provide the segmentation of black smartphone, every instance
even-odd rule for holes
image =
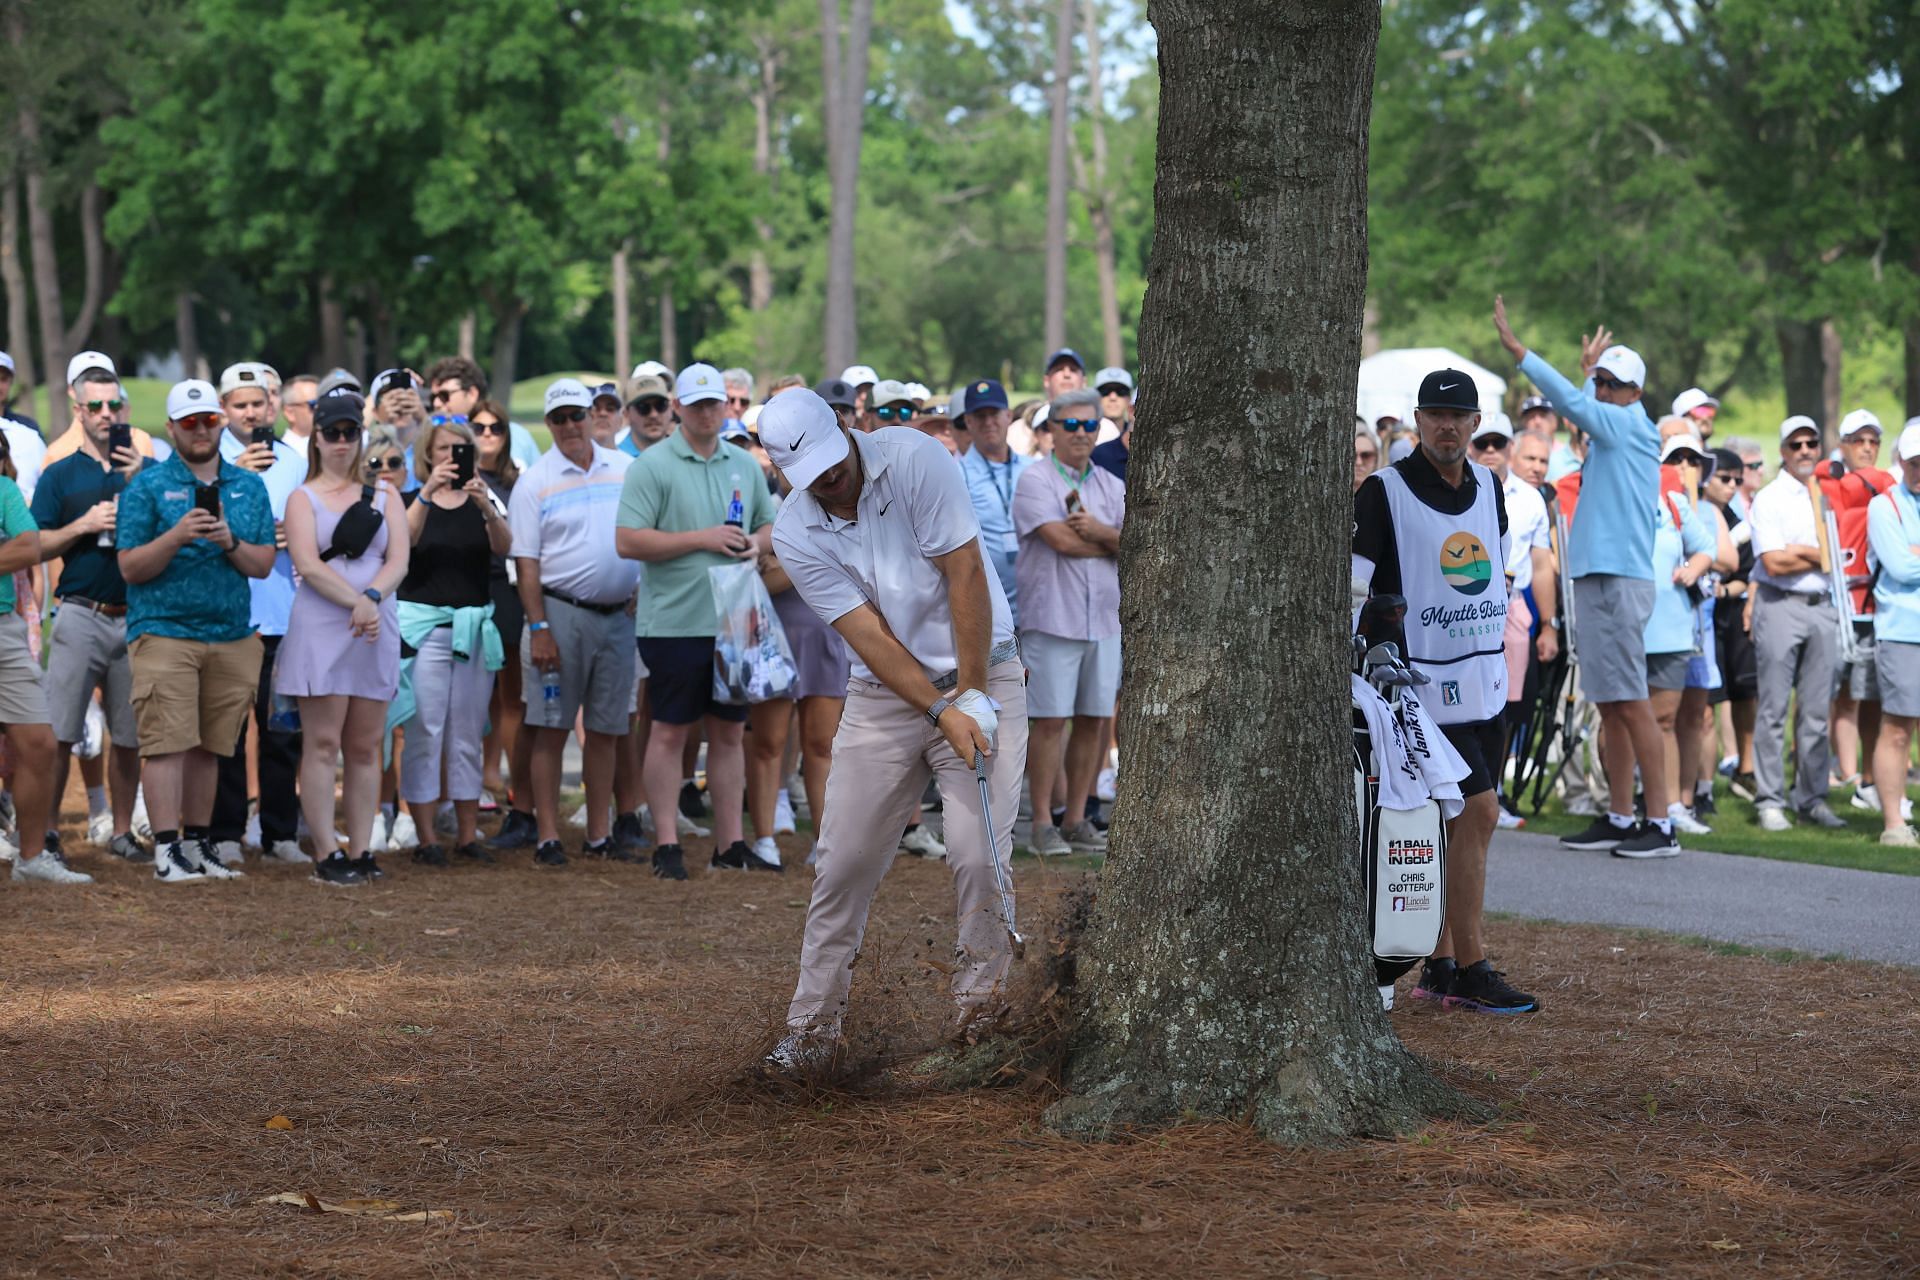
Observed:
[[[475,477],[477,448],[473,443],[455,442],[450,445],[452,460],[456,468],[456,485],[463,487]]]
[[[122,450],[130,451],[134,448],[131,424],[114,423],[109,426],[109,466],[115,465],[117,453]]]
[[[273,427],[269,424],[252,428],[249,442],[254,445],[264,445],[271,448],[276,439]]]
[[[218,486],[204,484],[196,486],[195,506],[217,518],[220,514],[220,502]]]

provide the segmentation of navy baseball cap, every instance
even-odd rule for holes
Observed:
[[[811,389],[832,408],[852,410],[856,406],[857,392],[853,385],[841,379],[826,379]]]
[[[595,400],[602,398],[610,398],[618,402],[624,403],[619,387],[611,381],[599,384],[591,389],[592,394]]]
[[[964,412],[969,413],[982,408],[1009,409],[1009,403],[1005,390],[997,381],[987,379],[977,381],[967,386],[964,401]]]
[[[1069,361],[1084,372],[1086,367],[1083,359],[1076,351],[1070,348],[1062,348],[1052,353],[1048,358],[1045,367],[1045,372],[1051,372],[1056,366],[1064,361]]]
[[[1429,374],[1422,380],[1415,408],[1425,410],[1440,409],[1479,412],[1480,406],[1478,389],[1470,375],[1454,369],[1442,369]]]

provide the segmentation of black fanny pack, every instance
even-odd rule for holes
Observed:
[[[337,523],[329,547],[320,555],[323,562],[338,557],[357,558],[366,552],[383,524],[383,515],[373,506],[377,491],[371,486],[362,486],[362,497],[343,513]]]

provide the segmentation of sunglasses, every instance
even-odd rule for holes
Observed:
[[[1100,419],[1091,419],[1064,418],[1062,419],[1049,419],[1049,425],[1058,427],[1066,432],[1096,432],[1100,426]]]
[[[1817,451],[1820,447],[1819,440],[1790,440],[1782,444],[1782,451]]]
[[[881,421],[885,422],[896,421],[905,422],[911,419],[919,411],[910,404],[884,406],[874,409],[874,415]]]
[[[1131,396],[1129,389],[1119,384],[1109,384],[1098,388],[1098,392],[1102,397],[1115,396]]]
[[[439,389],[432,392],[431,398],[433,403],[437,404],[450,402],[454,395],[465,388],[457,389]]]
[[[357,426],[331,424],[317,429],[317,433],[323,441],[330,443],[339,443],[356,439],[361,435],[361,428]]]
[[[1597,372],[1592,376],[1597,389],[1614,390],[1633,387],[1637,384],[1624,382],[1604,373]]]
[[[474,421],[469,424],[476,435],[508,435],[508,429],[505,423],[494,421]]]
[[[669,408],[669,399],[662,397],[643,397],[630,402],[628,407],[641,415],[665,414]]]
[[[438,414],[430,417],[430,425],[438,427],[452,425],[468,425],[469,419],[464,415],[450,415]]]
[[[98,412],[104,408],[117,412],[123,408],[126,402],[122,399],[116,399],[106,400],[89,400],[84,402],[85,409],[89,412]]]
[[[1376,460],[1378,456],[1376,451],[1368,450],[1364,451],[1356,450],[1356,460],[1361,461],[1372,462]]]
[[[173,425],[176,430],[205,431],[217,429],[221,423],[217,414],[195,414],[174,421]]]
[[[1471,443],[1475,449],[1482,451],[1504,449],[1510,443],[1506,438],[1496,435],[1489,435],[1475,438]]]
[[[1753,461],[1745,463],[1745,470],[1752,472],[1759,472],[1764,470],[1766,464],[1762,461]]]
[[[733,407],[743,409],[750,407],[752,400],[748,397],[738,397],[728,396],[727,403]]]
[[[383,459],[368,459],[365,464],[365,469],[369,471],[392,470],[397,471],[403,469],[405,465],[405,458],[396,454]]]
[[[549,423],[569,422],[578,423],[584,421],[588,415],[586,410],[576,407],[549,412],[546,416]]]

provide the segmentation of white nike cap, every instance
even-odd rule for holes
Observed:
[[[1718,408],[1721,403],[1701,388],[1693,387],[1684,391],[1674,398],[1671,405],[1672,416],[1685,417],[1698,408],[1707,407]]]
[[[1794,415],[1785,419],[1780,425],[1779,439],[1782,444],[1796,432],[1804,430],[1819,435],[1819,426],[1812,418],[1805,415]]]
[[[1614,345],[1603,352],[1595,366],[1596,371],[1603,369],[1619,381],[1638,387],[1644,386],[1646,374],[1646,364],[1638,353],[1623,345]]]
[[[805,489],[828,470],[846,459],[852,446],[846,432],[842,429],[832,408],[818,395],[807,388],[795,388],[767,402],[756,423],[762,446],[793,488]]]
[[[1863,430],[1870,429],[1878,436],[1885,432],[1880,419],[1870,410],[1862,408],[1850,412],[1842,419],[1838,434],[1841,439],[1846,439]]]
[[[1900,460],[1905,461],[1920,456],[1920,418],[1910,419],[1903,429],[1897,441],[1896,451]]]
[[[872,367],[863,365],[851,365],[841,373],[840,378],[856,388],[876,383],[880,381],[877,374]]]
[[[85,372],[91,369],[104,369],[108,374],[117,378],[117,368],[112,358],[101,352],[94,350],[84,350],[71,357],[68,363],[66,382],[69,386]]]

